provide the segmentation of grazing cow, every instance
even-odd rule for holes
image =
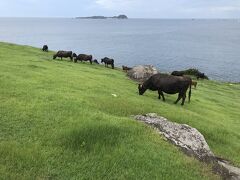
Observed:
[[[42,51],[48,52],[48,47],[49,46],[45,45],[42,47]]]
[[[97,64],[99,64],[99,63],[96,58],[95,60],[94,58],[93,62]]]
[[[178,93],[178,97],[176,101],[175,102],[176,105],[181,98],[182,100],[181,106],[182,105],[184,105],[187,90],[190,88],[189,93],[189,101],[190,103],[191,91],[191,87],[192,79],[189,77],[180,77],[164,74],[156,74],[152,76],[146,81],[141,85],[140,83],[138,87],[139,91],[139,95],[143,95],[146,90],[149,89],[153,91],[158,91],[159,96],[158,97],[159,99],[163,98],[163,101],[165,101],[164,95],[163,92],[167,93],[168,94],[174,94]]]
[[[78,56],[74,53],[73,52],[73,56],[74,58],[75,56],[74,61],[76,64],[78,60],[82,62],[83,61],[89,61],[91,65],[92,63],[92,55],[80,54]]]
[[[190,85],[194,86],[195,90],[196,89],[197,83],[197,81],[192,81],[192,84]]]
[[[132,69],[133,68],[128,67],[123,65],[122,67],[123,71],[127,71],[126,72]]]
[[[184,71],[173,71],[171,74],[171,75],[176,76],[183,76],[184,75]]]
[[[73,57],[72,54],[73,56],[72,51],[58,51],[54,56],[53,54],[53,59],[56,59],[57,57],[61,58],[61,61],[63,57],[66,58],[70,58],[72,61]]]
[[[114,59],[111,59],[107,57],[106,57],[102,59],[101,58],[101,63],[104,63],[106,68],[107,66],[108,68],[109,63],[111,66],[113,70],[114,68]]]

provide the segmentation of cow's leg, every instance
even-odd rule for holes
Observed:
[[[183,106],[186,98],[186,92],[185,92],[182,97],[182,101],[181,105]]]
[[[161,94],[159,89],[158,91],[158,96],[159,94],[158,99],[161,99]]]
[[[163,100],[164,102],[165,100],[165,99],[164,95],[162,91],[160,91],[160,95],[162,96]]]
[[[173,103],[177,104],[180,99],[182,98],[182,93],[179,93],[178,96],[177,100]]]

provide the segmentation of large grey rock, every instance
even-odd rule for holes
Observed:
[[[240,169],[229,164],[230,163],[215,156],[210,149],[204,137],[197,129],[185,124],[180,124],[172,122],[163,117],[159,116],[154,113],[150,113],[145,115],[139,115],[135,116],[135,120],[141,121],[149,125],[157,130],[160,134],[164,135],[166,139],[182,149],[186,154],[191,155],[202,161],[209,163],[214,164],[214,171],[219,174],[225,179],[240,180]]]
[[[142,82],[146,80],[153,75],[159,73],[159,72],[156,67],[155,67],[151,65],[137,65],[139,66],[135,66],[130,70],[128,71],[127,75],[132,79],[137,81]]]
[[[187,153],[195,156],[199,159],[206,161],[207,160],[211,160],[213,156],[214,156],[209,147],[205,139],[201,133],[196,129],[189,126],[185,124],[180,124],[169,121],[166,118],[158,116],[153,113],[151,113],[144,116],[143,115],[139,115],[135,116],[136,119],[145,122],[145,123],[154,127],[158,129],[161,134],[162,134],[169,140],[174,144],[178,146]]]

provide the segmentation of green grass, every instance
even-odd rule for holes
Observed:
[[[211,148],[216,155],[231,160],[235,165],[240,165],[240,100],[239,96],[240,85],[208,81],[199,81],[197,90],[193,90],[191,103],[184,106],[172,104],[177,97],[166,95],[166,102],[158,101],[156,92],[147,91],[144,96],[138,96],[136,83],[128,79],[123,72],[106,68],[102,66],[85,63],[79,63],[75,64],[66,60],[52,60],[53,52],[45,53],[36,48],[0,43],[0,179],[218,179],[219,177],[212,174],[210,167],[192,158],[188,157],[173,145],[166,141],[152,129],[141,123],[135,121],[129,116],[144,113],[155,112],[175,122],[188,124],[198,129],[205,137]],[[114,97],[110,94],[118,94]]]

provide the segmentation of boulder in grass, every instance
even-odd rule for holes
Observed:
[[[145,115],[139,115],[135,116],[135,120],[141,121],[149,125],[155,129],[161,134],[168,140],[172,143],[177,146],[187,154],[196,157],[197,159],[213,165],[214,172],[222,176],[223,179],[236,180],[240,180],[240,168],[234,166],[229,162],[225,160],[214,155],[210,149],[204,137],[197,129],[185,124],[180,124],[173,122],[169,121],[169,120],[154,113],[149,113]]]
[[[127,75],[132,79],[137,81],[142,82],[146,80],[153,75],[159,73],[159,72],[156,67],[155,67],[151,65],[137,65],[139,66],[135,66],[130,70],[128,71]]]

